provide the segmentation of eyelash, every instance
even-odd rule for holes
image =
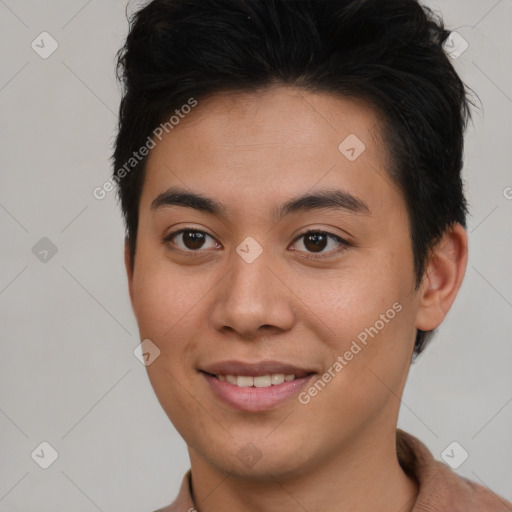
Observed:
[[[320,259],[333,256],[342,252],[348,248],[351,244],[344,239],[332,233],[320,230],[313,229],[309,229],[296,237],[292,243],[294,244],[302,238],[312,234],[326,235],[328,238],[333,239],[341,244],[340,248],[321,253],[307,253],[310,254],[309,259]],[[171,240],[178,235],[189,232],[203,234],[215,240],[211,235],[203,231],[192,228],[184,228],[171,233],[164,237],[163,242],[170,250],[177,252],[185,253],[194,257],[201,257],[201,249],[196,250],[184,249],[173,247]]]

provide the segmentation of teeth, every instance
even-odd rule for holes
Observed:
[[[253,377],[247,376],[237,376],[237,385],[240,387],[248,387],[253,386],[254,382],[254,381]]]
[[[236,385],[237,383],[237,377],[232,375],[226,375],[225,377],[226,381],[232,384]]]
[[[265,375],[263,376],[257,376],[253,378],[255,388],[256,387],[268,387],[272,385],[271,380],[271,375]]]
[[[236,385],[240,387],[269,387],[273,385],[278,385],[286,381],[290,381],[295,380],[295,375],[291,374],[290,375],[280,374],[267,374],[269,375],[255,376],[257,377],[247,376],[221,375],[216,376],[219,380],[228,382],[228,383]]]
[[[271,377],[271,383],[274,385],[281,384],[283,381],[284,383],[285,378],[284,374],[272,374]]]

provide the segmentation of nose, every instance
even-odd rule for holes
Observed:
[[[215,290],[214,303],[210,313],[212,326],[219,331],[230,331],[235,332],[244,339],[253,340],[273,332],[277,333],[291,329],[295,321],[295,309],[292,304],[296,298],[292,290],[286,282],[286,278],[270,252],[264,250],[258,258],[250,263],[234,252],[230,271]]]

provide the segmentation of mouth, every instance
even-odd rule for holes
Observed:
[[[292,374],[276,373],[256,376],[221,374],[216,375],[205,372],[212,377],[239,387],[247,387],[266,388],[279,385],[285,382],[290,382],[302,378]]]
[[[214,395],[224,403],[238,410],[255,412],[273,409],[300,392],[301,388],[305,385],[316,372],[288,364],[270,361],[250,364],[233,361],[221,362],[199,370],[207,382]]]

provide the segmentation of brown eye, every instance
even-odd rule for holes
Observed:
[[[212,247],[206,247],[205,246],[209,238],[214,242],[213,246],[214,249],[216,246],[214,239],[206,233],[198,230],[186,229],[181,230],[170,234],[163,241],[172,248],[177,248],[185,252],[191,252],[198,251],[202,249],[207,249]]]
[[[320,231],[311,230],[304,233],[297,238],[295,243],[302,239],[302,246],[307,250],[299,252],[305,252],[313,255],[317,254],[320,257],[333,255],[347,248],[350,244],[345,240],[338,236],[331,233]]]
[[[200,232],[187,231],[182,233],[182,240],[185,246],[189,249],[194,250],[199,249],[203,246],[205,239],[205,234]]]
[[[326,235],[322,233],[311,233],[304,236],[304,246],[309,250],[313,252],[321,252],[327,245],[328,239]]]

